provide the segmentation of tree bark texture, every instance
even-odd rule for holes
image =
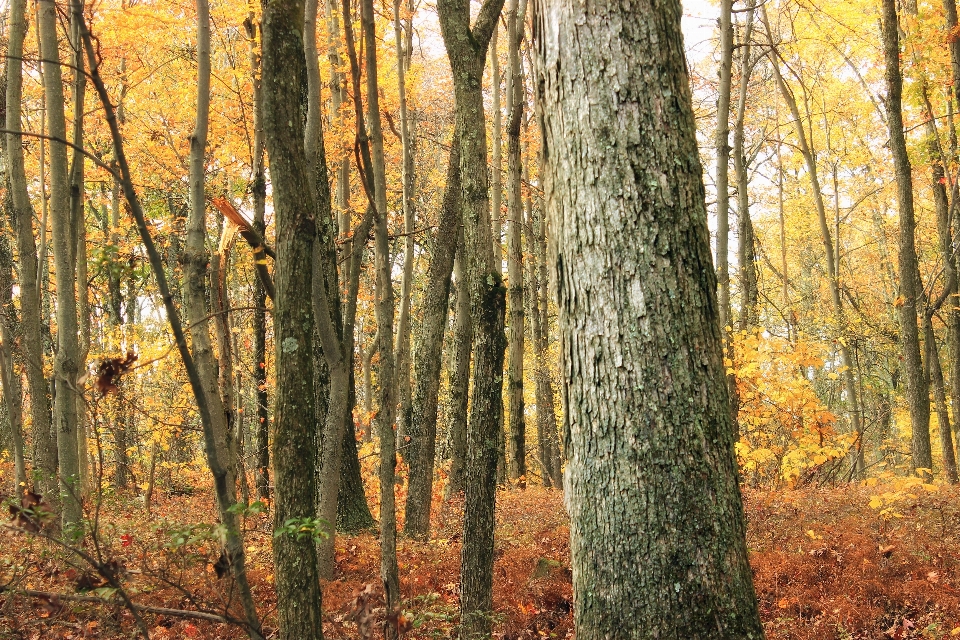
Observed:
[[[24,364],[27,392],[30,398],[30,408],[33,470],[37,478],[35,489],[52,505],[59,504],[56,438],[52,430],[50,392],[44,374],[44,357],[37,249],[33,225],[34,209],[29,196],[24,164],[23,137],[17,133],[7,133],[6,138],[9,177],[13,205],[12,222],[15,229],[19,271],[21,322],[21,351]],[[24,0],[12,0],[10,7],[10,22],[6,71],[6,129],[11,132],[21,132],[23,45],[27,26],[25,14],[26,9]]]
[[[895,0],[882,0],[882,30],[887,92],[886,111],[890,137],[890,145],[896,179],[899,210],[899,239],[898,254],[900,297],[902,303],[899,308],[904,374],[912,431],[911,448],[913,469],[926,469],[926,474],[932,474],[932,457],[929,428],[930,408],[928,384],[923,369],[917,314],[920,301],[920,278],[915,240],[915,220],[912,181],[912,171],[903,130],[902,101],[902,79],[899,57],[899,27]]]
[[[490,223],[491,216],[487,164],[487,149],[482,88],[483,68],[491,36],[496,28],[504,0],[485,0],[471,28],[469,3],[462,0],[441,0],[437,5],[441,30],[454,78],[455,128],[461,132],[461,185],[463,214],[464,264],[474,331],[474,365],[464,473],[464,528],[460,577],[462,638],[489,637],[492,625],[492,578],[497,461],[502,454],[503,411],[502,400],[503,388],[505,296],[500,263],[496,262]]]
[[[302,36],[304,5],[301,1],[268,0],[263,7],[263,74],[265,142],[270,159],[277,233],[276,295],[274,311],[277,382],[273,445],[275,500],[274,528],[279,530],[292,520],[310,518],[315,514],[316,476],[313,466],[316,456],[313,343],[312,268],[316,231],[314,195],[311,190],[304,147],[303,111],[305,98],[306,70]],[[322,639],[319,579],[315,544],[312,537],[286,533],[275,538],[273,546],[278,604],[279,637],[284,640]]]
[[[678,0],[646,0],[638,4],[613,1],[590,5],[563,0],[548,0],[537,23],[544,122],[544,193],[554,244],[550,261],[557,275],[567,456],[565,501],[570,517],[576,635],[580,640],[650,638],[762,639],[763,635],[748,561],[734,444],[736,436],[725,378],[716,278],[711,259],[703,183],[680,26],[681,9]]]

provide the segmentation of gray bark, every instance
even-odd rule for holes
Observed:
[[[570,515],[575,627],[578,640],[652,638],[762,639],[763,635],[745,544],[745,527],[734,448],[736,436],[725,378],[716,278],[711,259],[703,183],[680,26],[681,8],[677,0],[591,4],[548,0],[538,26],[545,157],[544,192],[553,241],[550,262],[556,273],[562,360],[566,469],[565,502]]]
[[[57,351],[54,366],[55,391],[54,414],[59,464],[59,476],[63,502],[62,521],[65,526],[77,523],[81,517],[78,424],[78,395],[76,382],[81,368],[78,330],[75,264],[73,258],[76,249],[70,205],[70,185],[66,141],[65,106],[57,33],[57,15],[54,0],[41,0],[39,5],[38,26],[40,33],[40,49],[43,60],[47,121],[50,137],[50,210],[57,293],[56,315],[57,327]]]
[[[407,498],[405,508],[405,536],[425,540],[429,537],[437,426],[442,347],[447,317],[452,268],[462,221],[460,204],[459,141],[455,131],[448,162],[444,195],[438,228],[433,241],[433,251],[428,271],[422,311],[422,319],[416,335],[414,386],[407,458],[410,466]]]
[[[887,92],[886,109],[890,138],[890,147],[894,163],[899,209],[899,269],[901,305],[899,309],[900,318],[904,376],[912,430],[912,468],[925,470],[932,475],[932,458],[929,428],[930,408],[928,384],[923,369],[917,316],[920,299],[920,278],[915,240],[915,220],[912,185],[912,170],[906,147],[901,107],[902,85],[899,56],[899,29],[895,0],[883,0],[882,29]]]
[[[277,378],[273,448],[275,496],[274,529],[315,515],[316,479],[314,464],[316,457],[316,427],[314,383],[314,321],[312,278],[316,229],[316,204],[305,151],[301,101],[307,81],[303,43],[304,2],[268,0],[263,6],[263,76],[265,141],[270,160],[277,233],[274,314]],[[273,546],[278,604],[279,637],[284,640],[306,640],[322,638],[319,579],[315,544],[310,536],[301,537],[287,533],[274,538]]]
[[[474,364],[464,472],[464,527],[460,574],[461,634],[462,638],[489,637],[492,624],[492,583],[497,465],[502,454],[505,294],[501,271],[503,262],[497,262],[491,230],[491,214],[487,165],[487,147],[482,89],[483,69],[491,36],[496,28],[503,0],[485,0],[472,27],[469,3],[458,0],[441,0],[437,6],[442,35],[454,77],[455,127],[461,134],[461,190],[462,194],[465,280],[470,293],[470,306],[474,332]]]
[[[508,298],[509,320],[508,350],[509,354],[507,387],[509,416],[510,460],[509,466],[511,478],[518,481],[521,487],[525,486],[527,472],[526,463],[526,429],[523,391],[524,319],[523,254],[521,240],[521,231],[523,224],[523,204],[521,190],[521,146],[520,135],[525,102],[524,77],[521,70],[520,57],[527,1],[509,0],[506,9],[509,65],[507,87],[508,110],[507,127],[508,149],[507,193],[508,197]]]

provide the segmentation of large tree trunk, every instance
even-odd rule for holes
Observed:
[[[567,454],[565,498],[570,517],[576,635],[581,640],[661,637],[759,640],[763,635],[748,560],[734,443],[736,436],[725,378],[715,276],[711,260],[703,184],[680,27],[681,9],[678,0],[651,0],[595,5],[549,0],[544,8],[539,50],[544,118],[545,198],[556,245],[551,261],[557,271]]]
[[[919,272],[915,241],[915,220],[912,184],[912,170],[906,147],[901,106],[902,84],[899,56],[899,29],[895,0],[883,0],[882,30],[886,69],[887,97],[886,101],[887,123],[889,128],[891,153],[893,157],[899,208],[899,239],[900,317],[904,376],[912,430],[912,468],[925,470],[924,474],[932,474],[932,457],[929,428],[930,408],[928,385],[923,369],[917,314],[921,293]]]
[[[60,485],[63,496],[62,520],[64,525],[70,525],[79,521],[81,515],[79,473],[78,403],[76,379],[81,368],[76,301],[76,275],[74,257],[76,249],[70,205],[70,184],[66,140],[65,106],[57,33],[57,15],[54,0],[40,0],[38,23],[40,34],[40,49],[43,60],[47,121],[50,137],[50,176],[51,194],[50,205],[57,294],[56,314],[57,326],[57,351],[54,365],[55,389],[54,423],[57,434]]]
[[[263,6],[263,75],[265,140],[270,159],[277,232],[274,315],[277,381],[273,447],[275,496],[274,529],[284,529],[289,523],[313,519],[315,513],[316,477],[314,466],[316,456],[313,342],[312,269],[316,233],[315,204],[305,151],[301,101],[307,77],[302,35],[304,3],[269,0]],[[273,543],[280,636],[282,640],[306,640],[322,638],[319,579],[314,539],[287,531],[275,537]]]
[[[941,450],[944,474],[949,482],[956,484],[958,480],[957,463],[954,449],[945,389],[944,378],[940,362],[936,338],[933,328],[931,314],[927,313],[924,317],[923,327],[924,331],[925,359],[924,375],[931,385],[935,408],[937,413]]]
[[[415,369],[408,451],[409,469],[408,493],[405,508],[405,536],[425,541],[429,536],[436,443],[442,348],[448,310],[452,268],[462,221],[460,202],[460,157],[458,136],[455,131],[448,162],[445,189],[438,228],[433,241],[433,250],[428,272],[420,324],[415,343]]]
[[[456,126],[461,135],[461,179],[464,245],[464,261],[474,332],[474,366],[464,474],[465,509],[460,579],[461,601],[461,637],[488,637],[491,629],[494,515],[498,458],[502,455],[501,437],[503,425],[502,384],[505,344],[504,334],[505,296],[500,264],[496,260],[491,233],[486,137],[482,88],[483,69],[490,38],[496,27],[503,0],[485,0],[471,29],[469,4],[453,0],[441,0],[437,5],[442,34],[454,78]]]

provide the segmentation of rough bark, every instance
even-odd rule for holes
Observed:
[[[544,115],[544,194],[554,242],[550,260],[557,277],[567,457],[565,501],[570,514],[575,626],[579,640],[645,638],[761,639],[763,635],[748,560],[734,443],[736,436],[725,378],[716,278],[711,259],[703,183],[680,26],[681,8],[677,0],[589,4],[548,0],[539,19],[540,92]]]
[[[303,1],[268,0],[263,7],[263,77],[265,142],[270,161],[277,232],[274,321],[277,379],[273,447],[275,497],[274,529],[284,528],[290,522],[314,517],[316,489],[316,423],[313,378],[314,313],[312,303],[312,266],[316,233],[315,205],[304,147],[303,106],[306,72],[302,34],[304,7]],[[273,546],[278,604],[279,637],[284,640],[322,639],[320,592],[316,548],[312,537],[286,533],[274,538]]]
[[[48,131],[50,135],[50,212],[57,291],[56,317],[57,327],[57,350],[54,365],[55,392],[54,403],[54,427],[56,431],[60,487],[63,501],[62,521],[65,526],[78,522],[81,516],[79,464],[77,376],[81,368],[78,332],[75,265],[73,258],[76,249],[71,212],[64,96],[57,33],[57,16],[55,2],[51,0],[40,0],[38,16]]]
[[[463,480],[465,497],[463,541],[460,572],[461,638],[489,637],[492,624],[492,576],[497,463],[502,454],[503,406],[502,402],[505,343],[505,292],[501,273],[502,263],[497,263],[491,233],[491,216],[487,164],[487,147],[482,89],[483,69],[491,36],[496,28],[503,0],[485,0],[471,28],[469,3],[462,0],[441,0],[437,6],[442,35],[454,77],[455,126],[461,133],[461,181],[464,247],[463,259],[474,331],[474,365]]]
[[[924,473],[932,474],[932,458],[929,428],[930,408],[928,384],[923,370],[917,313],[920,300],[920,278],[915,240],[915,220],[912,185],[912,170],[905,142],[901,101],[902,85],[899,56],[899,29],[895,0],[882,0],[882,30],[887,92],[886,111],[890,137],[889,145],[893,159],[899,209],[899,250],[898,254],[900,298],[902,302],[899,308],[904,376],[912,430],[911,450],[913,468],[928,470]]]
[[[433,240],[433,251],[428,270],[420,323],[415,340],[415,368],[408,450],[409,472],[408,492],[405,508],[405,536],[424,541],[429,537],[438,413],[442,347],[448,312],[452,268],[462,221],[460,202],[460,159],[458,135],[455,131],[448,162],[444,195],[438,228]]]
[[[936,338],[933,328],[931,314],[925,314],[923,323],[924,333],[925,359],[925,369],[924,374],[930,384],[937,416],[944,476],[948,481],[954,484],[958,482],[957,464],[953,442],[943,374],[940,361]]]

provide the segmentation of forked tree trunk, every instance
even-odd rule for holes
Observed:
[[[680,1],[670,0],[594,4],[547,0],[538,27],[545,156],[544,193],[555,244],[550,260],[557,277],[567,455],[565,502],[570,515],[575,627],[577,639],[706,638],[713,640],[760,640],[763,636],[748,560],[734,443],[736,437],[724,372],[720,320],[692,103],[682,41]]]
[[[469,4],[451,0],[442,0],[436,4],[441,30],[454,78],[456,128],[461,134],[461,180],[464,243],[463,262],[474,330],[474,365],[463,481],[465,498],[463,544],[461,552],[460,590],[461,598],[461,638],[488,637],[492,626],[492,581],[494,538],[494,514],[498,457],[502,456],[503,407],[502,402],[504,351],[505,291],[491,236],[491,216],[487,164],[487,147],[482,89],[483,69],[491,36],[496,28],[503,0],[485,0],[471,28]]]

